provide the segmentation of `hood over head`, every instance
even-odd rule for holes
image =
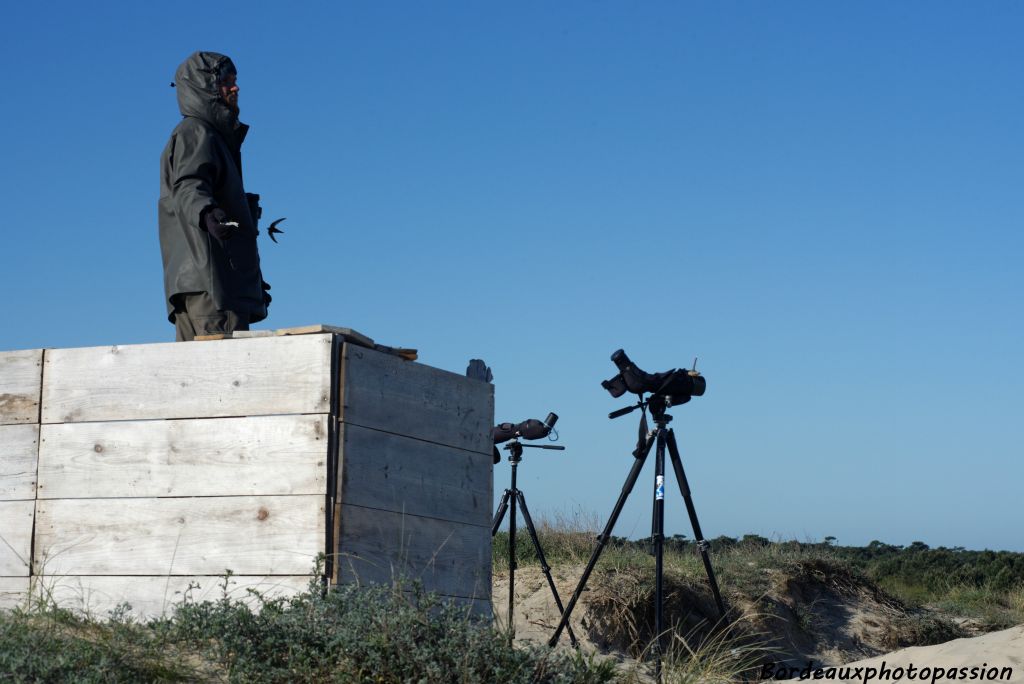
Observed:
[[[199,118],[211,124],[227,139],[240,145],[245,136],[248,127],[238,121],[237,115],[222,99],[219,88],[220,80],[225,74],[238,73],[232,61],[228,56],[213,52],[197,51],[188,57],[177,69],[174,82],[180,111],[183,116]]]

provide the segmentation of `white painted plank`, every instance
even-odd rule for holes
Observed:
[[[6,577],[0,576],[0,610],[10,610],[16,608],[26,608],[29,606],[28,595],[30,584],[30,579],[28,576],[20,577]]]
[[[42,423],[318,413],[330,411],[330,366],[331,334],[215,341],[201,344],[178,343],[49,350],[45,358]]]
[[[38,501],[34,565],[35,574],[80,575],[185,575],[220,574],[229,569],[240,575],[297,575],[312,572],[315,556],[325,548],[325,496],[300,496],[116,499],[68,499]]]
[[[0,501],[0,576],[16,577],[17,576],[29,576],[33,519],[35,501]]]
[[[493,385],[390,355],[345,343],[342,369],[343,399],[342,418],[345,422],[468,450],[490,454],[493,446],[491,435],[494,408]]]
[[[38,424],[28,424],[24,425],[8,425],[0,426],[0,500],[30,500],[35,498],[39,428]]]
[[[43,351],[38,349],[16,351],[0,352],[0,425],[38,422]]]
[[[491,594],[491,528],[381,511],[352,505],[342,505],[339,523],[340,533],[336,563],[341,583],[388,584],[400,579],[421,581],[425,591],[461,597],[489,599]]]
[[[39,474],[39,497],[46,499],[109,497],[157,497],[326,494],[327,416],[322,414],[237,418],[54,424],[42,426]]]
[[[492,477],[493,463],[491,455],[454,448],[348,424],[342,424],[339,488],[339,501],[343,503],[484,526],[490,525],[493,513]]]
[[[307,589],[311,576],[242,576],[232,575],[225,589],[225,576],[119,576],[45,576],[33,579],[35,596],[43,592],[61,607],[83,615],[104,619],[121,604],[131,605],[130,615],[140,619],[150,619],[171,614],[175,607],[188,600],[192,602],[215,601],[225,596],[254,607],[259,603],[247,590],[251,588],[269,598],[294,595]]]

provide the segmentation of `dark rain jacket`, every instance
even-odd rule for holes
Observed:
[[[161,156],[160,196],[158,205],[160,237],[168,318],[174,323],[175,300],[178,295],[208,292],[218,309],[248,314],[250,323],[266,318],[257,241],[257,223],[243,186],[240,149],[248,129],[221,99],[218,83],[219,73],[235,68],[228,57],[210,52],[196,52],[178,67],[175,78],[178,103],[183,119],[174,130]],[[222,242],[202,229],[205,213],[216,206],[222,209],[230,220],[240,224],[230,239]]]

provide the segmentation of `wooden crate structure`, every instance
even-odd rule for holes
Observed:
[[[16,604],[30,592],[45,592],[63,605],[100,615],[126,601],[137,615],[159,615],[188,593],[195,599],[220,596],[226,570],[232,573],[226,590],[243,597],[249,587],[270,595],[304,589],[313,578],[316,556],[327,557],[321,578],[330,583],[389,583],[396,579],[419,580],[425,589],[490,612],[493,386],[379,351],[361,335],[322,332],[203,342],[0,352],[0,606]]]

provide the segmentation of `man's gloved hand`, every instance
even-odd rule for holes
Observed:
[[[263,295],[263,299],[265,307],[269,307],[272,300],[272,296],[268,293],[271,288],[270,284],[264,280],[262,283]]]
[[[204,227],[207,232],[222,241],[230,240],[238,223],[228,222],[226,213],[221,208],[214,208],[206,213],[204,221]]]

